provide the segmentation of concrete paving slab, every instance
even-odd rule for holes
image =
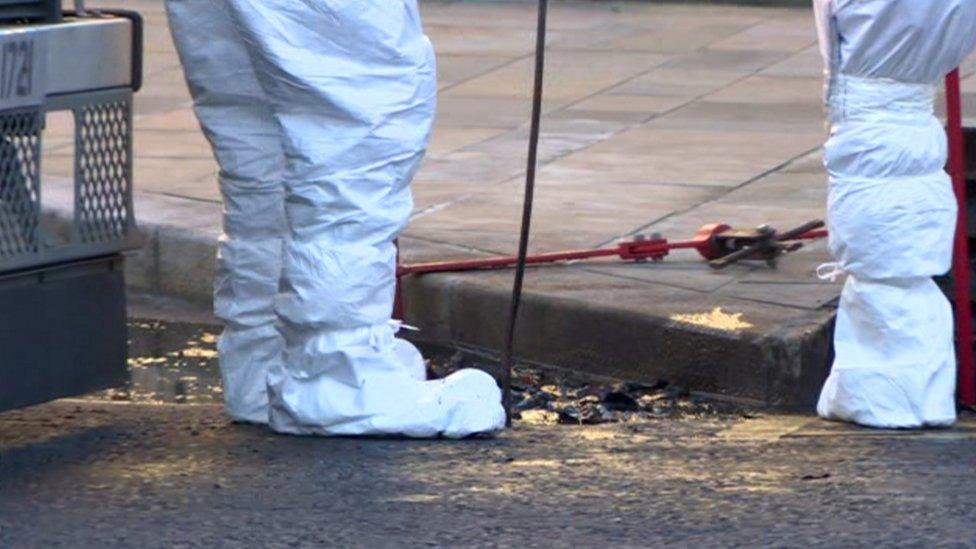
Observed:
[[[796,135],[795,139],[801,139],[812,146],[823,140],[825,136],[822,108],[816,103],[743,103],[709,100],[696,101],[654,118],[653,127],[687,130],[732,132],[737,134],[760,133],[777,133],[790,132]]]
[[[736,71],[728,69],[704,71],[692,69],[661,67],[634,78],[609,91],[609,95],[641,95],[685,98],[686,102],[698,99],[747,76],[748,72]]]
[[[551,103],[563,104],[582,99],[600,91],[614,87],[667,61],[671,58],[660,54],[618,52],[613,55],[597,52],[555,50],[547,58],[547,78],[544,85],[545,95]],[[533,60],[525,58],[467,81],[452,88],[445,95],[460,95],[514,97],[531,97]]]
[[[659,220],[635,229],[640,232],[656,231],[666,235],[691,235],[702,225],[704,221],[725,223],[733,227],[752,228],[760,224],[768,224],[777,228],[791,228],[814,219],[824,219],[824,207],[812,204],[806,207],[798,206],[787,208],[774,204],[742,203],[719,199]]]
[[[589,172],[593,180],[614,181],[641,181],[651,183],[683,184],[736,187],[802,154],[817,146],[817,139],[786,132],[751,132],[747,138],[737,132],[709,131],[693,131],[659,127],[665,123],[651,120],[648,124],[617,135],[568,157],[560,159],[547,166],[544,171],[569,169],[577,173]]]
[[[428,149],[428,158],[436,159],[457,151],[485,142],[503,133],[504,129],[476,127],[457,127],[447,126],[435,127]]]
[[[550,118],[544,129],[540,129],[541,134],[538,153],[538,161],[543,164],[569,155],[605,140],[624,129],[634,125],[635,120],[612,120],[575,117],[568,113],[564,116]],[[482,154],[492,158],[518,158],[524,156],[525,144],[528,138],[529,128],[524,125],[516,129],[500,134],[484,141],[465,148],[465,152]]]
[[[446,181],[426,182],[422,184],[414,184],[413,189],[414,207],[411,219],[417,219],[431,215],[442,210],[450,205],[468,200],[474,196],[491,191],[496,187],[477,180],[466,179],[457,181]]]
[[[746,30],[762,16],[748,16],[738,20],[722,21],[709,18],[700,19],[692,15],[685,17],[668,17],[662,12],[659,17],[646,17],[648,23],[628,34],[595,45],[598,49],[612,51],[640,51],[674,53],[683,53],[696,51]],[[673,25],[667,25],[668,20]]]
[[[447,258],[456,259],[470,259],[491,257],[497,254],[481,251],[468,246],[436,241],[428,237],[417,238],[405,233],[399,239],[399,245],[404,254],[409,256],[411,262],[424,262],[441,261]]]
[[[767,206],[787,209],[796,207],[798,203],[814,206],[826,203],[827,191],[822,173],[794,173],[784,170],[775,172],[751,184],[732,191],[718,200],[717,203],[736,203],[761,207]]]
[[[534,45],[534,36],[529,28],[522,26],[508,28],[502,27],[486,27],[471,25],[464,25],[460,22],[442,23],[428,20],[425,24],[425,31],[438,49],[446,54],[463,55],[467,54],[520,57],[530,54]]]
[[[200,131],[183,131],[136,129],[133,136],[134,146],[138,147],[140,156],[144,158],[166,158],[179,160],[186,159],[213,159],[209,144]]]
[[[170,112],[175,110],[188,108],[192,103],[184,97],[177,97],[162,95],[158,96],[146,94],[137,96],[134,102],[136,112],[140,114],[157,114]]]
[[[717,294],[745,300],[776,305],[785,305],[814,310],[821,310],[836,307],[838,298],[842,285],[842,280],[835,283],[820,281],[807,273],[807,282],[798,282],[792,277],[770,277],[764,273],[754,272],[750,278],[739,280],[718,290]],[[815,268],[821,259],[817,257],[815,261],[795,261],[796,263]]]
[[[758,74],[772,76],[795,77],[812,77],[821,76],[823,72],[823,63],[818,45],[812,45],[790,56],[759,71]]]
[[[750,27],[729,37],[710,44],[709,49],[746,50],[769,50],[792,51],[809,46],[817,41],[816,31],[803,14],[802,21],[797,21],[795,17],[771,18]]]
[[[779,173],[790,174],[805,174],[810,175],[825,176],[823,161],[823,152],[820,148],[795,159],[788,164],[782,167]],[[824,134],[827,134],[826,126],[824,126]],[[826,192],[825,187],[822,191]]]
[[[139,191],[170,195],[178,197],[182,196],[192,199],[219,200],[216,177],[216,162],[211,158],[180,158],[177,162],[171,157],[156,157],[146,156],[140,158],[134,165],[134,176],[139,183]]]
[[[753,73],[769,65],[784,59],[793,53],[789,50],[774,50],[765,49],[761,50],[715,50],[699,51],[679,56],[664,65],[669,68],[686,69],[704,71],[716,70],[721,71],[741,71],[747,73]]]
[[[615,93],[597,95],[580,101],[568,107],[569,112],[583,112],[588,113],[597,112],[604,113],[609,112],[631,114],[627,119],[634,122],[640,121],[653,115],[672,110],[688,101],[688,97],[674,96],[660,96],[629,94],[619,94]]]
[[[414,179],[414,185],[421,185],[427,182],[458,181],[469,180],[489,185],[507,181],[523,172],[525,168],[525,159],[511,156],[501,157],[493,157],[483,152],[457,151],[437,158],[433,158],[426,161],[424,166]]]
[[[496,55],[474,55],[442,54],[437,56],[437,69],[439,86],[442,90],[500,67],[513,61],[513,57]]]
[[[717,194],[714,190],[690,187],[678,188],[649,185],[606,182],[598,185],[590,181],[573,181],[548,179],[539,183],[534,215],[534,229],[531,248],[536,251],[570,249],[593,246],[615,235],[625,234],[634,227],[677,211],[686,209],[708,197]],[[509,254],[514,252],[520,221],[521,188],[517,185],[507,184],[481,193],[414,220],[406,234],[426,236],[441,241],[470,245],[480,249]]]
[[[717,102],[746,103],[768,105],[782,103],[792,105],[819,105],[822,99],[823,87],[822,77],[818,76],[789,77],[766,75],[754,75],[738,81],[710,95],[709,100]]]
[[[144,115],[136,117],[135,122],[136,129],[145,130],[156,130],[198,132],[200,131],[200,126],[191,107],[177,109],[161,113]]]
[[[548,47],[552,50],[583,51],[604,51],[608,42],[631,36],[642,30],[647,33],[647,28],[636,27],[630,24],[625,20],[608,20],[607,22],[594,24],[594,21],[589,22],[587,26],[577,28],[558,30],[552,35],[553,39],[548,42]]]
[[[512,129],[527,122],[531,110],[531,104],[528,97],[491,97],[479,95],[473,95],[469,96],[456,94],[444,93],[439,96],[437,108],[437,127],[476,127]]]

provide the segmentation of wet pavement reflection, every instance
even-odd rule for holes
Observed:
[[[223,397],[216,351],[218,331],[214,326],[196,324],[133,319],[128,322],[128,339],[130,380],[125,386],[95,393],[89,399],[151,403],[200,403],[219,402]]]

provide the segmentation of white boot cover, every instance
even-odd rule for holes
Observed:
[[[830,177],[828,212],[831,253],[849,276],[840,302],[835,333],[836,359],[819,401],[817,413],[826,418],[850,421],[873,427],[902,428],[949,425],[955,420],[955,369],[951,309],[931,277],[945,273],[949,268],[957,210],[948,175],[943,171],[947,157],[945,131],[932,112],[938,81],[971,51],[976,37],[976,2],[964,0],[818,0],[817,7],[822,49],[828,69],[827,94],[831,118],[831,136],[825,147],[825,164]]]
[[[834,343],[837,357],[818,403],[818,414],[829,419],[839,419],[879,428],[898,428],[951,425],[955,419],[954,389],[955,385],[955,361],[952,337],[952,312],[949,304],[936,284],[928,278],[887,279],[881,282],[861,280],[852,274],[845,284],[838,312]]]
[[[457,437],[498,430],[505,424],[500,391],[492,378],[483,372],[465,371],[440,381],[419,381],[423,365],[416,350],[395,339],[395,327],[390,324],[395,283],[395,239],[406,224],[413,206],[409,185],[425,151],[435,112],[436,74],[432,46],[423,33],[415,0],[226,0],[281,130],[285,158],[285,205],[290,231],[277,310],[286,347],[284,365],[269,372],[270,426],[277,431],[291,434],[444,436]]]

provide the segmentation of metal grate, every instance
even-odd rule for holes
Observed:
[[[38,252],[39,199],[40,113],[36,109],[0,113],[0,258]]]
[[[46,98],[46,104],[38,108],[0,111],[0,273],[116,253],[139,246],[139,238],[135,228],[132,199],[132,138],[131,89],[106,90]],[[58,183],[47,193],[42,192],[42,187],[56,181],[44,181],[41,172],[44,120],[47,113],[70,111],[75,121],[72,190],[72,216],[64,218],[65,188]],[[42,208],[42,194],[53,201]]]
[[[77,216],[79,235],[83,243],[109,242],[126,237],[129,222],[127,204],[129,193],[129,115],[130,111],[129,104],[123,100],[105,103],[90,105],[83,108],[79,131],[81,149],[78,154],[78,173],[80,177],[77,199]]]

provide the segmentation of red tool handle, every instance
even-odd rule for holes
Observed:
[[[566,251],[530,255],[526,257],[526,264],[531,265],[582,260],[604,257],[618,257],[628,261],[659,259],[667,256],[670,251],[680,249],[696,249],[705,259],[713,259],[709,254],[709,237],[728,229],[728,225],[715,224],[704,226],[692,240],[670,242],[664,239],[634,240],[620,243],[617,247]],[[421,274],[499,269],[513,266],[518,263],[518,256],[502,256],[482,259],[447,261],[402,265],[398,267],[398,277]],[[794,237],[789,240],[807,240],[827,237],[827,231],[822,229],[808,231]]]

